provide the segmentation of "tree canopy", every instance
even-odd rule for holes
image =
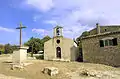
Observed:
[[[45,36],[42,40],[43,44],[44,43],[52,38],[48,36]]]
[[[16,45],[11,45],[8,43],[9,44],[5,44],[4,47],[4,54],[13,53],[13,51],[18,49]]]
[[[25,46],[29,46],[29,52],[37,53],[39,51],[44,51],[44,43],[50,39],[52,39],[48,36],[46,36],[42,39],[38,38],[34,38],[32,37],[25,43],[24,44]]]
[[[88,36],[89,34],[89,32],[88,31],[84,31],[81,36],[82,37]]]
[[[41,39],[39,38],[35,38],[31,37],[28,41],[24,43],[24,45],[29,47],[28,52],[38,53],[38,51],[44,51],[44,43],[52,38],[48,37],[50,36],[46,36]],[[2,45],[1,43],[0,46],[0,54],[6,54],[13,53],[13,51],[18,49],[18,46],[14,45],[12,45],[8,43],[9,44]]]
[[[84,37],[85,37],[89,35],[90,35],[88,31],[84,31],[76,40],[79,46],[79,48],[82,48],[81,38]]]
[[[0,44],[0,54],[4,53],[5,49],[4,50],[4,45]]]
[[[28,46],[29,46],[30,50],[29,48],[29,51],[36,53],[38,53],[36,52],[41,50],[42,43],[40,39],[39,38],[35,38],[31,37],[29,41],[28,41],[23,45]],[[32,50],[33,50],[34,51],[32,51]]]

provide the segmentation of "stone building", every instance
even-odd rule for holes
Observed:
[[[63,37],[62,30],[63,30],[62,27],[58,26],[54,28],[54,33],[52,34],[54,34],[53,38],[46,42],[45,41],[44,48],[44,60],[52,60],[67,61],[74,61],[78,58],[79,54],[79,50],[76,43],[71,39]]]
[[[113,66],[120,66],[120,26],[116,25],[115,27],[115,25],[105,26],[101,26],[98,24],[96,24],[96,28],[93,29],[89,31],[89,34],[91,34],[85,37],[82,37],[82,45],[83,59],[84,61],[92,63],[98,63],[105,64]]]

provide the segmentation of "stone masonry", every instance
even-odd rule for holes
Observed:
[[[89,36],[84,38],[82,38],[82,43],[83,57],[84,61],[94,63],[98,63],[105,64],[113,66],[120,66],[120,32],[110,32],[108,33],[104,33],[96,35]],[[112,46],[100,47],[100,42],[99,42],[100,40],[106,38],[110,38],[108,37],[117,38],[117,41],[118,45],[116,46]]]

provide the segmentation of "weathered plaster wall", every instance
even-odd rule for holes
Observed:
[[[53,60],[51,59],[55,58],[55,54],[53,49],[54,43],[53,45],[53,40],[51,38],[49,41],[45,42],[44,47],[44,60]]]
[[[75,60],[76,54],[77,53],[79,52],[77,48],[75,46],[73,49],[74,43],[74,41],[70,39],[61,37],[54,37],[54,38],[46,42],[45,42],[44,46],[45,44],[44,49],[44,59],[47,60],[56,60],[59,58],[56,58],[56,49],[57,47],[61,47],[61,59],[67,61]],[[59,38],[60,42],[58,45],[56,42]]]

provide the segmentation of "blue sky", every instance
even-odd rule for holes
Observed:
[[[24,26],[28,26],[27,27],[26,29],[23,29],[23,43],[33,36],[34,37],[42,38],[43,37],[46,35],[50,35],[52,38],[52,33],[53,33],[52,29],[57,25],[59,25],[63,26],[63,32],[65,37],[71,38],[75,38],[79,36],[83,31],[88,30],[89,30],[95,27],[95,25],[97,22],[101,24],[99,25],[120,24],[120,4],[119,6],[120,1],[118,0],[75,0],[0,0],[0,37],[1,35],[0,42],[2,44],[9,43],[14,44],[18,44],[19,42],[19,30],[14,29],[17,27],[18,27],[21,21]]]

